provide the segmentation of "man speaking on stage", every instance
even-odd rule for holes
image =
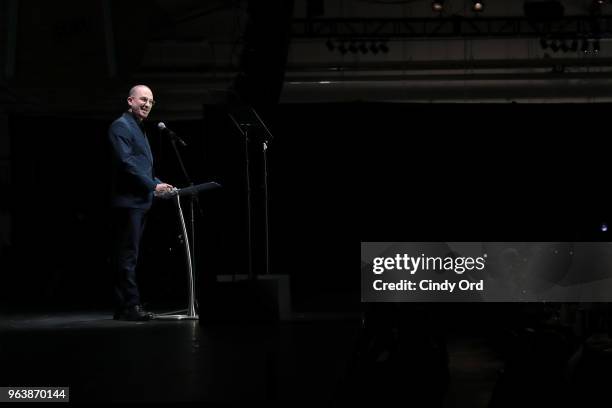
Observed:
[[[108,133],[111,147],[111,206],[113,226],[111,247],[112,251],[111,264],[114,281],[115,307],[114,320],[143,321],[150,320],[155,315],[144,310],[141,304],[140,295],[136,279],[136,267],[138,262],[139,248],[147,213],[151,206],[154,195],[162,195],[171,191],[174,186],[162,182],[154,176],[153,165],[153,157],[143,124],[155,103],[151,89],[144,85],[136,85],[130,89],[127,100],[128,109],[110,125]]]

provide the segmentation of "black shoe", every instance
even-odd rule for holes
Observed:
[[[145,314],[150,318],[148,319],[153,319],[155,318],[155,314],[154,313],[147,310],[145,310],[143,306],[139,305],[140,306],[136,306],[140,311],[141,312]]]
[[[119,313],[115,313],[114,320],[138,321],[146,321],[150,320],[154,317],[153,313],[145,311],[140,305],[134,305],[129,307],[128,307]]]

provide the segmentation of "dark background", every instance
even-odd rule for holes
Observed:
[[[181,187],[186,185],[169,142],[158,134],[154,124],[161,119],[190,144],[180,151],[194,183],[215,180],[224,188],[201,196],[196,239],[198,283],[212,281],[216,275],[247,274],[246,171],[244,139],[228,119],[229,106],[205,97],[222,83],[258,111],[274,135],[268,154],[269,181],[270,271],[291,276],[295,310],[358,310],[358,285],[348,261],[355,253],[358,241],[450,241],[609,240],[600,225],[610,222],[608,150],[601,124],[610,110],[610,104],[434,103],[389,103],[354,100],[350,82],[335,89],[342,102],[320,102],[332,96],[323,86],[305,88],[301,95],[313,97],[313,103],[279,103],[283,87],[292,95],[300,94],[292,83],[302,75],[335,68],[381,70],[408,66],[404,53],[363,62],[349,54],[340,61],[324,47],[325,38],[303,33],[295,18],[347,14],[331,2],[255,1],[211,4],[157,2],[146,8],[144,3],[103,2],[88,4],[71,1],[63,10],[48,2],[7,2],[0,10],[7,34],[1,45],[7,49],[1,96],[10,150],[3,155],[3,207],[10,217],[12,239],[2,247],[1,302],[5,307],[108,307],[107,239],[108,231],[108,155],[105,135],[110,122],[120,115],[128,88],[148,77],[159,105],[154,109],[148,128],[159,178]],[[143,245],[140,276],[146,301],[151,304],[185,302],[186,276],[176,213],[171,202],[158,202],[150,215]],[[251,166],[254,270],[263,272],[263,190],[261,142],[256,135],[248,147]],[[524,84],[505,95],[512,72],[491,83],[491,95],[510,100],[510,96],[585,96],[593,87],[562,88],[566,82],[558,72],[541,71],[532,78],[549,82],[546,91]],[[409,98],[431,89],[429,100],[451,96],[458,88],[435,93],[432,83],[418,91],[405,84],[403,97]],[[487,96],[478,87],[459,88],[462,100]],[[576,54],[572,59],[562,61],[588,65],[606,60]],[[509,62],[542,68],[551,57]],[[372,100],[398,94],[382,85]],[[430,80],[446,78],[437,72],[446,65],[431,65]],[[214,54],[229,47],[231,55]],[[305,78],[313,85],[323,77]],[[185,56],[197,48],[202,55]],[[305,39],[316,45],[303,49]],[[579,73],[589,80],[589,70]],[[397,51],[399,42],[389,46]]]
[[[62,1],[8,0],[0,3],[0,226],[10,228],[10,239],[2,244],[0,255],[0,310],[11,312],[0,320],[0,385],[72,385],[76,401],[197,401],[248,404],[253,397],[270,402],[330,402],[431,406],[469,406],[578,405],[608,397],[611,322],[609,304],[458,304],[360,303],[359,274],[355,260],[359,241],[611,241],[601,225],[612,222],[609,186],[610,163],[605,124],[612,106],[592,101],[609,101],[611,59],[604,40],[600,52],[552,52],[553,39],[586,40],[591,48],[612,35],[601,28],[610,22],[608,4],[565,0],[568,16],[578,16],[583,24],[553,24],[541,33],[489,29],[483,24],[499,17],[533,22],[518,2],[488,2],[483,14],[470,12],[470,2],[447,2],[443,14],[431,11],[431,1],[248,0]],[[290,275],[293,312],[288,320],[269,322],[269,303],[246,290],[233,297],[199,307],[200,317],[217,313],[231,321],[215,325],[207,321],[130,323],[111,319],[111,285],[108,264],[108,126],[123,111],[129,87],[141,83],[151,86],[157,103],[146,126],[159,178],[180,187],[187,185],[169,140],[155,130],[161,120],[189,144],[180,151],[193,182],[218,181],[223,187],[200,196],[195,247],[197,287],[204,292],[219,275],[247,274],[246,152],[250,160],[254,269],[263,273],[263,172],[261,132],[256,131],[248,145],[229,119],[228,93],[257,109],[274,136],[268,151],[270,272]],[[160,311],[184,307],[188,298],[186,266],[174,203],[158,200],[148,216],[138,277],[146,309]],[[366,45],[385,43],[389,52],[341,54],[339,44]],[[347,27],[345,17],[356,17],[369,24]],[[384,24],[387,18],[408,18],[405,24]],[[366,38],[379,25],[381,38]],[[320,21],[336,33],[329,39]]]
[[[358,279],[353,278],[348,260],[355,253],[358,241],[470,241],[607,240],[600,224],[610,221],[610,200],[607,191],[607,150],[592,118],[604,116],[609,105],[437,105],[358,103],[280,105],[264,114],[273,136],[268,152],[271,273],[291,275],[295,309],[311,308],[338,310],[357,309]],[[107,269],[108,198],[106,129],[110,121],[12,114],[10,121],[15,190],[8,196],[14,212],[14,246],[8,253],[12,262],[4,274],[4,304],[95,307],[106,306],[109,284]],[[197,217],[198,278],[247,273],[245,140],[231,123],[224,107],[203,106],[203,120],[167,122],[190,146],[179,149],[194,183],[215,180],[225,187],[201,196],[202,216]],[[140,276],[148,303],[182,302],[186,294],[186,274],[176,209],[170,201],[158,201],[150,213],[143,248]],[[252,176],[255,268],[261,273],[263,163],[258,138],[249,144]],[[148,123],[148,132],[154,152],[158,177],[180,187],[186,185],[170,143]],[[183,202],[184,212],[189,213],[188,201]]]

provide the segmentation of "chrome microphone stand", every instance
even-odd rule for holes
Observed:
[[[191,250],[189,241],[189,237],[180,203],[180,197],[179,190],[175,188],[164,196],[162,195],[163,198],[169,198],[175,196],[178,211],[183,231],[189,276],[189,305],[187,310],[182,310],[173,312],[155,315],[155,319],[178,320],[185,320],[183,319],[195,320],[199,318],[195,311],[195,301],[194,266],[195,260],[191,254]],[[171,143],[179,164],[184,176],[191,187],[194,186],[189,176],[185,167],[179,151],[176,145],[177,141],[183,146],[187,145],[183,140],[171,131]],[[190,213],[192,244],[193,246],[195,242],[195,220],[194,207],[197,200],[197,194],[190,195],[191,202]],[[188,314],[175,314],[186,311]],[[198,201],[198,207],[202,216],[201,209]]]
[[[187,261],[187,266],[189,274],[189,304],[188,309],[179,311],[156,315],[153,317],[158,319],[177,320],[189,319],[194,320],[198,319],[195,309],[197,301],[195,298],[194,270],[195,258],[191,253],[191,248],[195,249],[195,218],[194,207],[197,205],[201,216],[202,212],[196,193],[190,195],[190,210],[191,242],[192,247],[190,247],[189,237],[180,203],[180,198],[181,192],[175,188],[161,197],[165,198],[176,197],[177,208],[183,232]],[[178,135],[173,132],[168,130],[172,146],[179,164],[184,176],[190,187],[195,187],[191,180],[185,167],[180,153],[176,145],[177,141],[181,146],[188,146]],[[160,126],[163,122],[158,125],[161,131],[166,126]],[[187,311],[186,315],[177,313]]]
[[[159,320],[198,320],[199,316],[196,312],[195,283],[194,267],[192,261],[190,241],[180,201],[181,195],[188,195],[193,202],[195,196],[201,192],[214,189],[221,187],[221,185],[215,182],[208,182],[198,185],[194,185],[181,189],[175,188],[167,193],[158,195],[161,198],[170,198],[174,197],[182,228],[185,246],[186,262],[189,275],[189,300],[188,309],[179,311],[159,314],[155,314],[154,319]],[[187,314],[178,314],[181,312],[187,312]]]
[[[184,240],[187,266],[189,277],[189,303],[188,305],[187,314],[171,314],[177,312],[170,312],[170,314],[156,314],[154,319],[159,320],[198,320],[199,317],[195,310],[195,295],[194,274],[188,233],[182,210],[180,203],[180,196],[176,187],[170,194],[174,195],[183,233]]]

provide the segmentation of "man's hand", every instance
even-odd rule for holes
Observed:
[[[154,196],[158,197],[162,197],[167,194],[171,192],[175,189],[172,185],[165,183],[160,183],[155,186]]]
[[[160,193],[167,192],[171,191],[174,187],[172,185],[165,183],[160,183],[155,186],[155,192]]]

